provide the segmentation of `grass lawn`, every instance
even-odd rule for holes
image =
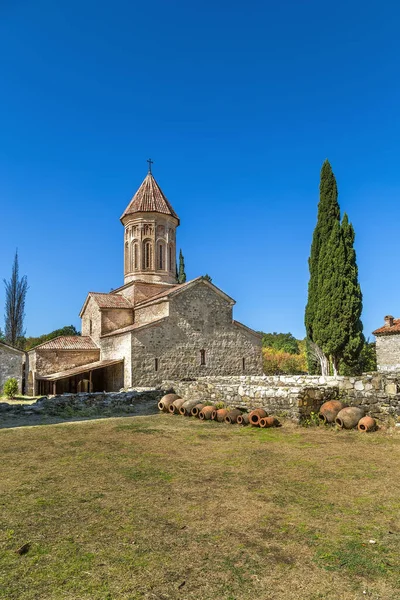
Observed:
[[[0,430],[1,473],[0,568],[0,598],[9,600],[34,599],[112,600],[116,599],[283,600],[352,600],[365,598],[395,600],[400,598],[400,435],[380,432],[371,435],[317,428],[303,429],[288,424],[280,429],[256,430],[161,414],[148,417],[130,417]],[[21,556],[14,551],[26,542],[32,543],[28,552]]]

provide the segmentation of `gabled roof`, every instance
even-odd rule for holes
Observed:
[[[35,350],[39,348],[42,350],[97,350],[98,347],[89,336],[59,336],[30,349]]]
[[[8,343],[3,341],[1,341],[0,344],[0,346],[3,346],[10,350],[14,351],[18,353],[25,354],[25,351],[22,350],[14,347]]]
[[[379,328],[372,332],[374,336],[375,335],[385,335],[400,334],[400,319],[393,319],[393,325],[389,326],[385,325]]]
[[[216,286],[201,276],[190,281],[170,287],[169,289],[149,298],[142,301],[135,305],[135,308],[140,308],[148,305],[154,302],[160,301],[166,299],[170,297],[178,294],[200,283],[204,284],[215,291],[215,292],[226,300],[233,305],[235,301]]]
[[[128,206],[121,217],[121,221],[124,216],[134,213],[141,212],[156,212],[173,216],[179,223],[179,218],[175,212],[151,173],[149,172],[139,188],[131,200]]]
[[[163,317],[147,323],[135,323],[102,335],[101,338],[111,337],[117,335],[119,335],[133,331],[159,325],[159,324],[164,321],[169,317]]]
[[[132,305],[128,299],[121,295],[112,293],[107,293],[89,292],[89,293],[79,314],[81,317],[91,297],[94,300],[100,309],[110,309],[114,308],[119,309],[133,309]]]

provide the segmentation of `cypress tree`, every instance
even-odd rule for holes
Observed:
[[[313,325],[313,340],[322,350],[325,356],[331,358],[334,372],[337,375],[339,361],[348,336],[346,324],[346,316],[343,312],[346,284],[346,256],[343,233],[340,222],[336,220],[328,242],[319,260],[318,269],[318,303],[316,307]]]
[[[356,259],[356,254],[354,247],[355,234],[353,226],[348,220],[347,214],[345,214],[342,223],[342,233],[346,259],[345,272],[344,276],[345,280],[342,313],[347,336],[346,343],[342,351],[343,362],[349,367],[354,368],[357,364],[365,342],[365,338],[363,332],[363,326],[361,321],[362,305],[362,294],[360,285],[358,279],[358,269]]]
[[[314,326],[317,308],[320,302],[319,293],[319,278],[321,274],[319,267],[320,258],[325,255],[325,250],[329,242],[330,237],[335,224],[340,222],[340,210],[337,198],[338,196],[336,180],[329,162],[326,159],[321,168],[320,181],[320,199],[318,207],[318,211],[317,224],[314,230],[309,261],[309,266],[310,276],[308,288],[308,299],[305,314],[305,322],[307,338],[308,360],[310,372],[313,372],[313,363],[315,363],[314,353],[310,350],[316,343],[314,336]],[[321,367],[321,371],[324,375],[327,369],[327,365],[320,348],[316,348]]]
[[[185,267],[184,259],[181,248],[180,250],[179,257],[179,264],[178,279],[178,283],[182,283],[186,282],[186,278]]]
[[[23,346],[24,341],[23,337],[25,333],[23,326],[26,294],[28,289],[27,276],[19,277],[19,273],[18,252],[16,251],[13,264],[11,277],[9,281],[4,280],[6,295],[5,318],[5,338],[8,343],[14,347]]]

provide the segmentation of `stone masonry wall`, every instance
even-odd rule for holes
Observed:
[[[235,325],[232,321],[232,308],[230,303],[205,284],[199,284],[170,299],[169,319],[153,326],[132,332],[132,386],[160,385],[164,379],[179,379],[206,376],[252,374],[262,374],[261,339],[245,328]],[[205,350],[205,364],[201,365],[201,350]],[[243,358],[245,361],[243,370]]]
[[[322,403],[330,399],[339,398],[348,404],[363,407],[366,413],[381,421],[387,421],[390,416],[395,417],[400,416],[400,376],[375,373],[358,377],[282,376],[201,377],[191,381],[163,381],[162,388],[172,389],[186,399],[195,398],[216,403],[221,401],[230,406],[250,410],[256,408],[264,408],[268,413],[278,416],[286,416],[298,422],[313,412],[318,412]]]
[[[377,356],[378,370],[383,372],[388,371],[400,371],[400,335],[376,335],[376,352]]]
[[[0,344],[0,395],[1,393],[5,382],[10,378],[16,378],[18,382],[19,392],[21,392],[22,383],[23,365],[25,358],[24,354],[12,348],[2,344]]]

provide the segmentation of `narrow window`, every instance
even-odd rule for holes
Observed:
[[[155,371],[158,371],[158,358],[155,358]]]
[[[171,271],[173,270],[172,259],[172,248],[173,247],[169,246],[169,270]]]
[[[163,251],[163,247],[161,243],[159,246],[159,263],[158,267],[161,271],[162,270],[164,269],[164,262]]]
[[[138,270],[139,266],[138,255],[138,246],[136,243],[134,246],[134,253],[133,251],[134,257],[134,269],[137,270]]]
[[[92,332],[92,321],[90,318],[89,323],[89,333],[91,336]]]
[[[242,361],[242,370],[245,371],[245,359],[243,356]]]
[[[200,351],[200,364],[201,366],[205,366],[206,365],[206,361],[205,350],[203,349],[201,350]]]
[[[143,265],[145,269],[151,269],[152,267],[152,248],[151,243],[152,242],[148,241],[144,243],[144,250]]]

